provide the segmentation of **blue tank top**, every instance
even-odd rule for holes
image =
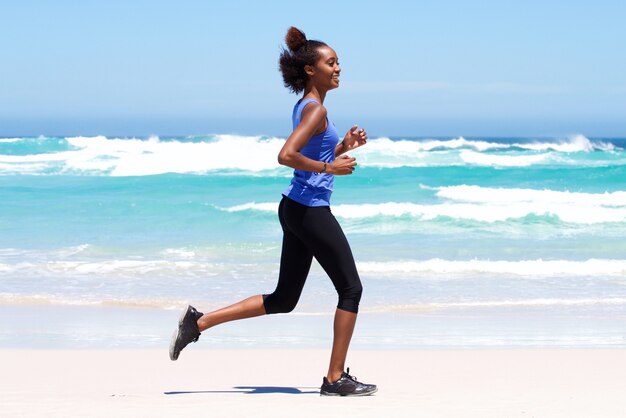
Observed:
[[[287,197],[295,201],[304,205],[313,207],[318,206],[330,206],[330,198],[333,190],[334,176],[326,173],[316,173],[299,170],[295,170],[291,183],[283,193]],[[327,117],[327,127],[325,131],[312,137],[306,145],[300,151],[304,156],[317,161],[321,161],[329,163],[335,160],[335,148],[339,141],[339,137],[335,126]],[[292,118],[293,130],[300,124],[302,111],[306,105],[312,102],[318,103],[315,99],[307,99],[298,101],[294,107]]]

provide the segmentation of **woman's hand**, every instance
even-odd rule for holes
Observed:
[[[353,150],[363,145],[365,145],[368,138],[367,134],[363,128],[359,129],[356,123],[346,134],[342,142],[344,152]]]
[[[330,174],[337,175],[348,175],[352,174],[357,164],[355,158],[350,157],[346,155],[341,155],[343,156],[338,157],[332,162],[328,166],[326,171]]]

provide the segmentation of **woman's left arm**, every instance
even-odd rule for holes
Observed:
[[[347,152],[355,149],[361,146],[366,144],[367,138],[368,140],[367,134],[363,128],[359,129],[358,125],[354,125],[346,134],[343,140],[336,146],[335,151],[335,156],[339,156]]]

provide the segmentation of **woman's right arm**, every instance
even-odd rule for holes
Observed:
[[[278,163],[298,170],[313,172],[324,172],[336,175],[346,175],[352,173],[356,164],[355,159],[344,155],[339,157],[331,163],[326,163],[308,158],[300,152],[315,133],[323,128],[326,121],[326,109],[321,105],[312,103],[306,106],[302,113],[302,118],[300,123],[288,138],[278,155]]]

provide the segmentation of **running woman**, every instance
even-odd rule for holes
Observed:
[[[201,332],[222,323],[269,314],[292,312],[297,304],[314,257],[330,278],[339,296],[334,319],[334,337],[328,372],[323,378],[320,394],[330,396],[358,396],[371,395],[377,391],[376,385],[360,383],[345,370],[345,363],[357,316],[362,287],[349,244],[340,226],[330,210],[330,199],[333,189],[334,175],[352,175],[357,165],[355,158],[343,154],[366,144],[367,136],[365,130],[355,125],[349,130],[341,142],[334,124],[327,118],[327,110],[323,105],[327,92],[339,86],[340,67],[336,52],[324,42],[307,39],[304,33],[292,26],[288,31],[285,40],[288,49],[283,49],[279,61],[285,87],[295,94],[303,93],[303,97],[295,105],[292,116],[293,130],[278,155],[278,163],[294,169],[294,175],[279,204],[278,215],[283,232],[283,239],[278,282],[274,293],[252,296],[232,305],[204,314],[190,306],[183,312],[170,346],[170,360],[177,360],[182,349],[199,338]]]

